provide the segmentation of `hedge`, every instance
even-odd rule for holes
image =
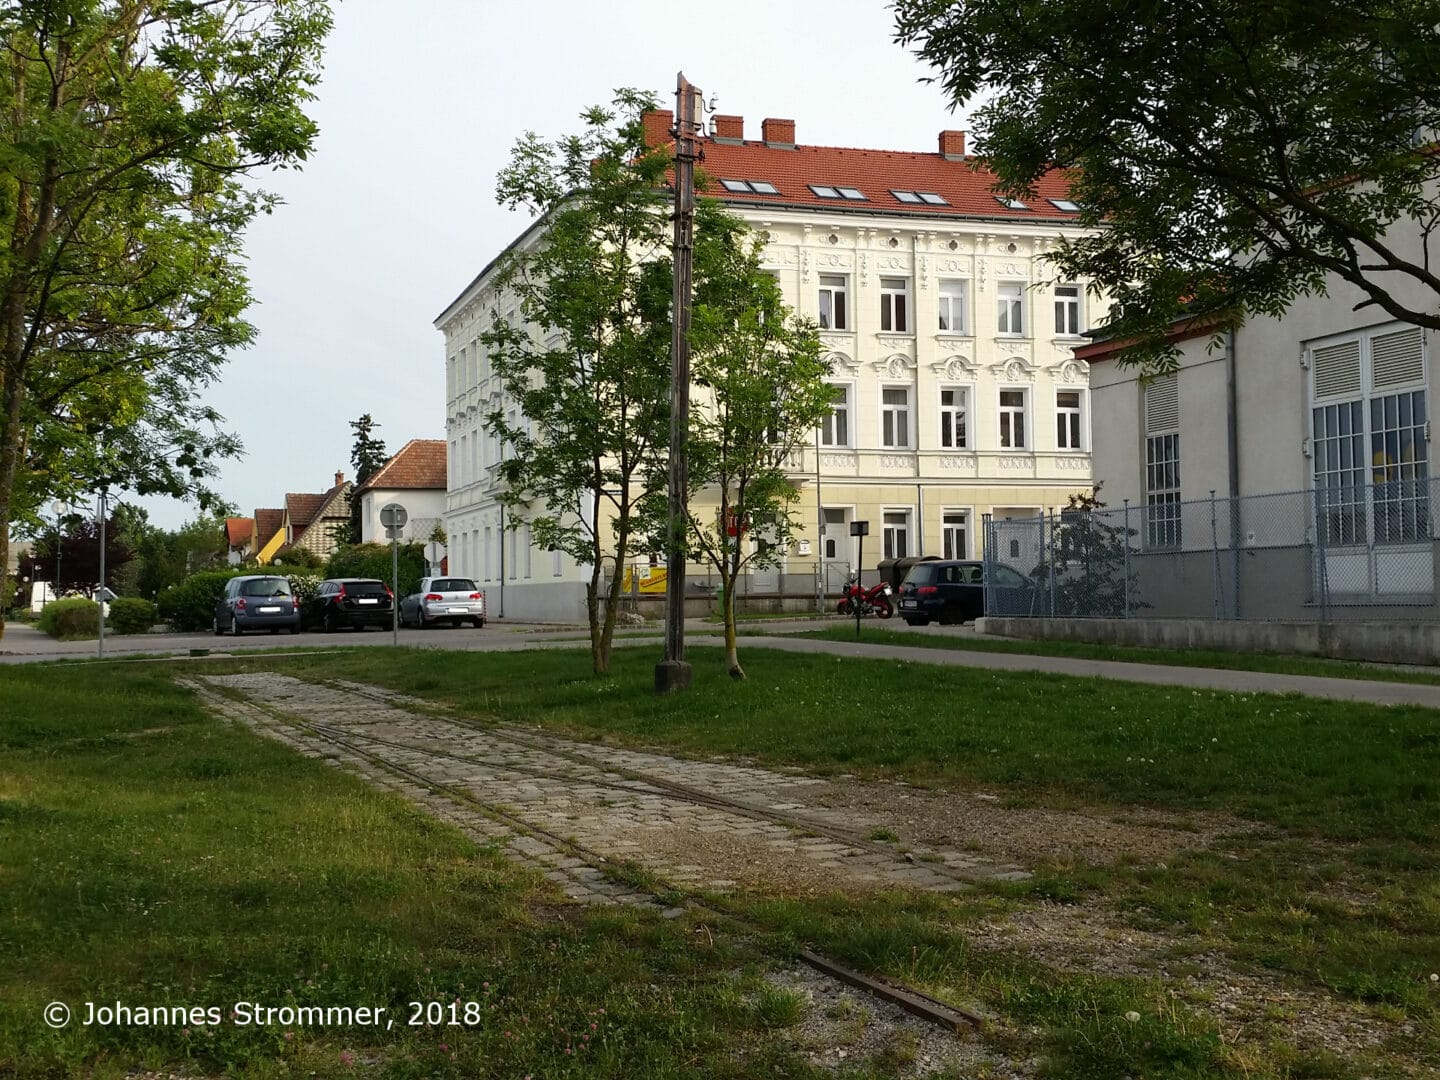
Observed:
[[[116,634],[132,634],[147,633],[156,621],[156,605],[147,600],[131,597],[122,597],[110,602],[107,624]]]
[[[38,628],[49,636],[62,639],[98,636],[100,605],[95,601],[81,597],[72,597],[45,604],[38,621]]]
[[[201,572],[162,592],[157,599],[158,615],[175,631],[204,631],[212,628],[216,605],[224,593],[227,582],[234,577],[260,575],[287,578],[295,595],[303,602],[313,597],[321,578],[317,573],[287,573],[287,567],[239,567],[227,570]]]
[[[341,546],[333,553],[326,568],[326,578],[361,578],[378,579],[389,585],[392,579],[392,553],[389,545],[371,543]],[[422,543],[412,542],[399,545],[398,555],[399,587],[397,597],[403,597],[417,591],[421,580],[427,572]]]

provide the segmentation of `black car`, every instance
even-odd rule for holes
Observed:
[[[329,632],[345,627],[363,629],[367,626],[391,627],[394,609],[393,593],[385,583],[376,579],[327,579],[318,585],[315,595],[302,608],[302,621],[304,626],[318,626]]]
[[[274,634],[283,628],[293,634],[299,632],[301,617],[300,605],[287,578],[273,575],[246,575],[230,579],[215,609],[213,629],[216,636],[228,632],[237,636],[245,631],[265,629]]]
[[[925,625],[934,620],[943,624],[969,621],[987,614],[985,578],[985,564],[981,561],[946,561],[922,562],[912,567],[899,590],[897,611],[910,626]],[[1037,585],[1029,578],[1006,565],[995,565],[992,570],[991,595],[996,610],[989,614],[1028,614],[1037,597]]]

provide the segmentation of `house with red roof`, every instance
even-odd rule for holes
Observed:
[[[256,553],[255,530],[254,518],[226,517],[224,528],[226,537],[229,561],[233,565],[238,565],[253,557]]]
[[[286,493],[280,529],[284,539],[272,557],[283,561],[285,551],[294,548],[304,548],[325,559],[345,540],[349,528],[350,498],[353,484],[345,479],[343,472],[336,471],[332,488],[322,493]]]
[[[869,521],[862,572],[874,582],[878,560],[908,556],[979,557],[982,518],[1032,517],[1091,487],[1089,369],[1072,349],[1105,314],[1105,301],[1080,281],[1058,280],[1047,257],[1063,239],[1085,235],[1062,172],[1042,177],[1033,196],[1021,201],[996,195],[995,178],[967,154],[965,132],[941,131],[933,150],[889,150],[805,144],[795,120],[770,118],[748,133],[742,116],[713,116],[700,144],[705,191],[749,223],[764,240],[763,266],[778,279],[788,305],[817,323],[834,393],[834,410],[792,465],[811,524],[786,553],[778,571],[757,571],[746,585],[750,592],[797,593],[836,592],[862,555],[849,525]],[[582,571],[561,554],[530,551],[526,530],[507,528],[491,468],[501,448],[483,431],[483,416],[503,404],[480,339],[494,311],[508,310],[495,282],[496,258],[435,319],[446,347],[450,569],[494,586],[507,575],[510,611],[536,617],[583,618]],[[673,114],[657,109],[642,117],[648,143],[664,148],[673,142]],[[511,248],[526,248],[543,235],[543,220],[518,237]]]
[[[411,439],[351,496],[360,503],[361,538],[363,542],[387,542],[385,529],[380,520],[380,510],[390,504],[398,504],[407,511],[407,523],[402,532],[402,541],[426,541],[443,521],[446,506],[447,446],[444,439]]]

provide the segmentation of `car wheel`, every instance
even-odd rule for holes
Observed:
[[[301,627],[298,622],[289,628],[289,633],[292,635],[298,635],[301,631]]]
[[[230,634],[238,638],[243,632],[234,614],[232,614],[229,621],[229,630]]]
[[[472,622],[473,628],[480,629],[484,626],[484,618],[475,618]]]
[[[222,636],[224,632],[220,623],[218,615],[212,618],[212,628],[215,636]]]
[[[927,617],[916,617],[914,618],[906,618],[905,621],[907,625],[913,627],[929,625],[930,619]]]
[[[327,610],[324,615],[322,624],[324,632],[329,633],[333,633],[336,629],[336,623],[333,611]]]

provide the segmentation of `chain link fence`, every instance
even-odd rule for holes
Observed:
[[[1407,618],[1440,620],[1436,599],[1435,480],[1405,480],[1230,498],[1219,496],[1193,501],[1153,499],[1149,503],[1015,519],[983,518],[987,612],[998,615],[1103,618],[1143,617],[1284,620]]]

